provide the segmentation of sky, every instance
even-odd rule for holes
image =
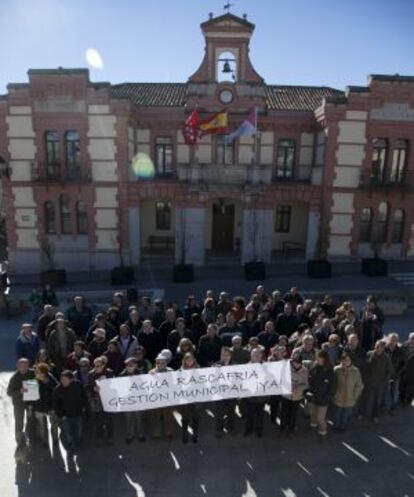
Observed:
[[[0,94],[5,93],[8,82],[26,82],[28,68],[87,67],[86,53],[89,48],[99,53],[96,64],[96,53],[92,52],[92,63],[99,66],[99,55],[104,63],[102,68],[90,68],[91,81],[130,82],[185,81],[199,67],[204,51],[204,42],[199,25],[207,19],[210,11],[219,16],[223,11],[224,0],[0,0]],[[250,55],[255,68],[268,84],[323,85],[344,89],[348,85],[365,85],[369,74],[389,74],[414,75],[414,0],[233,0],[232,12],[240,16],[245,13],[256,26],[251,45]]]

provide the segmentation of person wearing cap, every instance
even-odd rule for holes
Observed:
[[[149,361],[153,364],[157,356],[160,352],[162,348],[162,343],[160,333],[153,326],[151,321],[147,319],[143,323],[142,329],[138,334],[137,341],[138,339],[138,344],[144,347],[146,352],[146,356]]]
[[[16,365],[16,370],[10,378],[7,389],[7,395],[12,398],[15,424],[15,438],[17,443],[20,443],[24,435],[23,436],[25,421],[25,413],[26,415],[26,424],[27,422],[27,412],[26,410],[28,406],[23,400],[23,395],[24,391],[23,386],[23,382],[25,381],[34,379],[34,370],[30,368],[30,361],[26,358],[18,358]]]
[[[215,435],[218,439],[222,438],[225,426],[227,428],[227,432],[233,436],[237,434],[235,426],[235,408],[238,401],[231,399],[227,399],[214,402],[213,406],[216,422],[216,430]],[[212,366],[217,367],[228,366],[232,364],[232,353],[230,347],[222,346],[220,356],[220,361]]]
[[[150,412],[152,428],[152,433],[154,438],[160,438],[162,429],[167,440],[171,441],[173,437],[173,425],[174,421],[172,409],[168,407],[152,409]],[[167,356],[160,353],[155,359],[155,367],[149,371],[149,374],[163,373],[173,371],[172,369],[168,367],[168,361]]]
[[[103,355],[107,348],[106,330],[103,328],[96,328],[93,332],[94,339],[90,343],[88,349],[91,355],[92,360]]]
[[[51,359],[60,372],[63,369],[64,363],[69,353],[71,353],[74,349],[74,344],[77,338],[73,330],[66,326],[66,323],[63,317],[59,317],[56,321],[56,324],[54,329],[49,335],[47,339],[47,350]]]
[[[96,429],[96,437],[98,446],[101,446],[106,436],[107,443],[111,445],[113,442],[113,419],[111,413],[104,412],[99,392],[99,381],[105,379],[114,377],[113,371],[106,367],[106,362],[103,357],[96,357],[93,363],[93,368],[89,373],[87,388],[87,392],[90,411],[93,415],[94,424]]]
[[[257,437],[261,438],[263,436],[264,416],[265,397],[252,397],[243,399],[245,418],[246,423],[245,426],[244,436],[249,436],[255,431]],[[250,352],[251,357],[250,362],[252,364],[259,364],[263,362],[263,352],[261,348],[255,348]]]
[[[130,412],[125,412],[124,414],[126,429],[126,434],[125,443],[130,445],[137,435],[139,442],[144,442],[146,438],[146,433],[147,411],[132,411]],[[119,376],[124,377],[133,376],[143,374],[143,371],[138,368],[138,360],[134,357],[129,357],[124,362],[125,367]]]
[[[16,341],[15,349],[16,353],[16,360],[24,357],[29,360],[30,365],[33,365],[40,348],[40,343],[37,334],[33,332],[33,326],[29,323],[22,324],[20,333]]]
[[[290,361],[291,368],[292,388],[291,394],[282,395],[281,412],[281,418],[280,429],[281,433],[291,437],[293,436],[296,425],[298,411],[300,402],[304,399],[304,392],[308,387],[308,370],[303,366],[300,354],[293,354]]]
[[[197,444],[198,440],[199,425],[201,405],[200,403],[194,403],[192,404],[186,404],[179,407],[182,418],[182,443],[187,444],[189,439],[188,434],[188,428],[191,427],[192,431],[192,442]],[[193,352],[188,352],[183,355],[180,371],[181,371],[197,368],[199,367]]]

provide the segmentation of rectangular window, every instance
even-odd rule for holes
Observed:
[[[227,143],[227,135],[216,135],[216,160],[217,164],[222,165],[230,165],[234,163],[234,141],[231,143]]]
[[[67,174],[70,179],[76,179],[80,177],[81,168],[80,163],[80,140],[79,133],[75,131],[67,131],[65,136],[66,154],[66,160]]]
[[[391,182],[401,184],[403,184],[405,179],[405,171],[408,145],[406,140],[399,140],[396,145],[393,151],[392,161],[392,165],[390,177]]]
[[[385,167],[386,163],[387,149],[387,141],[383,139],[375,139],[373,145],[372,163],[371,170],[371,183],[378,184],[382,184],[384,181]]]
[[[157,171],[158,175],[170,175],[173,171],[172,167],[173,165],[173,146],[171,138],[156,138],[155,153]]]
[[[60,176],[60,147],[59,134],[54,131],[48,131],[45,136],[46,140],[46,151],[47,171],[47,175],[52,178]]]
[[[162,231],[172,230],[171,229],[172,211],[171,207],[171,203],[167,202],[156,202],[156,229]]]
[[[276,209],[275,232],[286,233],[290,233],[291,217],[291,206],[287,205],[279,205]]]
[[[276,171],[275,173],[276,179],[293,178],[294,172],[295,150],[295,141],[283,139],[279,141],[277,150],[276,163]]]

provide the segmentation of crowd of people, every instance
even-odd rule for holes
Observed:
[[[145,297],[137,304],[128,303],[122,292],[114,292],[110,307],[96,315],[81,296],[76,296],[65,313],[60,310],[55,292],[47,286],[42,295],[32,292],[33,323],[23,323],[16,344],[17,368],[8,385],[8,394],[13,400],[16,444],[32,442],[48,447],[50,437],[53,444],[58,444],[58,435],[69,455],[75,454],[81,445],[85,432],[92,433],[98,445],[114,443],[114,417],[120,418],[116,424],[127,445],[136,439],[144,443],[147,436],[173,438],[176,411],[181,415],[182,443],[198,442],[202,405],[195,403],[177,407],[113,414],[104,412],[99,393],[99,379],[121,376],[161,373],[174,370],[290,360],[293,392],[289,395],[226,400],[209,403],[208,407],[215,417],[215,437],[235,436],[242,426],[243,435],[263,436],[265,414],[269,411],[271,420],[287,438],[294,436],[300,409],[322,442],[328,433],[328,419],[333,419],[333,431],[346,431],[353,418],[365,417],[377,423],[383,414],[393,415],[399,406],[410,406],[414,398],[414,333],[402,344],[397,333],[384,334],[384,316],[374,297],[368,295],[363,310],[357,311],[350,302],[336,302],[328,294],[319,302],[304,298],[296,287],[284,294],[276,290],[269,295],[263,286],[258,286],[249,298],[231,297],[224,291],[217,296],[209,289],[200,303],[191,294],[182,308],[175,302],[166,302]],[[24,401],[25,381],[37,379],[39,387],[39,400]]]

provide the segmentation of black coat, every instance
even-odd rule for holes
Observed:
[[[216,362],[219,361],[222,344],[221,340],[217,335],[211,340],[207,335],[203,335],[200,339],[198,347],[198,361],[201,367],[207,367]]]
[[[334,392],[334,373],[332,368],[324,367],[316,365],[310,369],[308,378],[309,386],[307,398],[311,402],[319,406],[327,406],[329,403]]]
[[[154,328],[152,333],[145,333],[141,330],[138,334],[138,343],[145,348],[146,354],[145,352],[145,357],[152,363],[154,363],[156,357],[162,349],[163,347],[160,333]]]
[[[39,400],[31,403],[32,407],[35,412],[48,412],[53,410],[53,393],[59,382],[49,372],[49,377],[47,382],[38,381],[39,385]]]
[[[265,349],[266,353],[268,353],[271,348],[275,346],[278,342],[279,336],[279,334],[274,331],[272,332],[263,331],[259,333],[257,337],[260,345],[262,345]]]
[[[281,313],[277,318],[275,327],[276,331],[279,335],[286,335],[289,337],[296,331],[298,324],[296,317],[292,314],[288,315]]]
[[[68,387],[63,387],[60,383],[53,392],[53,403],[55,412],[58,417],[66,417],[73,418],[82,416],[83,412],[87,406],[87,397],[83,386],[78,381],[74,380]]]
[[[26,374],[22,374],[17,370],[11,377],[7,389],[7,395],[11,397],[14,404],[23,404],[23,396],[21,390],[23,385],[23,381],[30,380],[35,377],[34,370],[30,368]]]
[[[92,311],[90,307],[84,305],[80,311],[76,309],[75,305],[74,305],[68,309],[67,314],[67,319],[70,323],[70,327],[74,330],[78,338],[83,339],[85,338],[91,323],[93,316]]]

